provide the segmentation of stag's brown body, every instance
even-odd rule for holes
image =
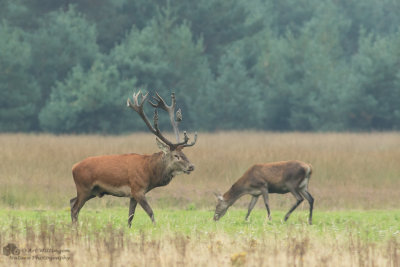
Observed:
[[[299,161],[293,160],[291,161],[286,161],[252,165],[232,186],[223,196],[219,195],[216,209],[214,219],[217,220],[223,216],[228,208],[239,198],[245,194],[249,194],[253,196],[248,208],[248,212],[246,216],[247,220],[260,195],[263,196],[265,205],[268,213],[268,217],[271,218],[270,213],[268,197],[268,193],[273,193],[284,194],[289,192],[293,194],[297,201],[285,216],[285,221],[288,219],[292,211],[306,198],[310,205],[310,210],[309,223],[312,224],[312,212],[314,200],[308,190],[308,183],[312,173],[312,165]]]
[[[74,165],[72,170],[75,183],[79,186],[79,190],[83,193],[91,192],[91,196],[97,196],[101,197],[105,194],[109,194],[114,196],[123,197],[135,196],[139,194],[144,194],[154,188],[160,186],[167,185],[170,181],[172,177],[171,173],[167,173],[166,166],[162,165],[163,157],[163,153],[159,152],[152,155],[126,154],[122,155],[113,155],[93,157],[88,158]]]
[[[130,226],[138,203],[146,212],[154,223],[154,215],[152,210],[146,199],[145,194],[153,188],[169,184],[173,177],[181,173],[189,173],[193,171],[194,167],[182,151],[184,147],[192,146],[195,144],[197,135],[192,143],[188,144],[189,139],[185,131],[184,136],[184,141],[179,142],[178,122],[183,118],[179,109],[176,120],[174,115],[175,103],[175,97],[172,93],[172,103],[169,107],[158,94],[154,98],[157,104],[149,103],[155,108],[154,123],[154,127],[151,125],[143,111],[143,106],[148,95],[143,96],[140,92],[133,95],[134,102],[128,101],[128,106],[135,110],[145,122],[151,132],[158,137],[156,140],[161,152],[155,153],[151,155],[130,154],[114,155],[107,155],[87,158],[73,166],[72,171],[77,191],[77,197],[70,199],[71,211],[71,217],[73,222],[77,221],[79,212],[85,203],[92,198],[107,195],[130,198],[128,225]],[[161,108],[165,110],[169,113],[171,122],[177,139],[177,143],[173,143],[163,136],[158,127],[158,117],[157,108]],[[140,94],[142,97],[142,101],[138,100]]]

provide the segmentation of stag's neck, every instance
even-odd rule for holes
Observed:
[[[245,194],[246,194],[246,192],[243,187],[236,183],[232,185],[232,186],[223,196],[223,198],[228,204],[230,206],[238,199]]]
[[[156,187],[168,185],[174,176],[173,171],[168,168],[165,156],[163,152],[159,152],[152,155],[151,154],[150,163],[150,168],[152,169],[152,173],[151,182],[149,190]]]

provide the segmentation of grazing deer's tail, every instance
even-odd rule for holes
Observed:
[[[306,172],[306,176],[305,177],[309,179],[311,177],[312,171],[312,165],[310,164],[308,164],[308,168]]]

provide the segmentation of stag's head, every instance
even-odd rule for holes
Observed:
[[[229,205],[228,203],[221,194],[215,193],[218,202],[217,203],[214,215],[214,221],[218,221],[220,218],[224,216],[226,212],[229,207]]]
[[[133,104],[128,98],[127,105],[136,111],[144,121],[151,132],[157,137],[156,140],[158,146],[163,153],[167,170],[171,172],[174,176],[181,173],[189,174],[194,170],[194,166],[188,159],[182,150],[185,147],[193,146],[197,140],[197,133],[195,133],[193,142],[189,143],[188,144],[189,138],[185,130],[184,134],[184,140],[180,142],[180,137],[178,125],[182,118],[181,110],[179,109],[175,112],[176,101],[174,93],[171,94],[172,101],[171,105],[167,105],[158,93],[153,98],[154,102],[148,101],[150,105],[155,108],[154,115],[154,127],[152,126],[144,112],[143,107],[144,103],[147,99],[148,93],[144,95],[140,92],[133,94]],[[163,136],[158,127],[158,107],[168,112],[171,124],[175,133],[176,143],[173,143]],[[141,97],[141,101],[139,101],[139,94]]]
[[[182,150],[183,148],[182,146],[178,146],[177,148],[173,150],[167,145],[163,143],[157,138],[156,139],[158,146],[164,154],[164,160],[166,163],[168,171],[169,170],[172,172],[173,176],[177,175],[182,173],[189,174],[194,170],[194,166],[189,160],[183,152]]]

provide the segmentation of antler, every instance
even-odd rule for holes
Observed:
[[[197,139],[197,132],[195,132],[194,139],[194,141],[189,144],[186,143],[189,141],[189,137],[187,135],[186,131],[184,131],[184,140],[185,144],[180,145],[183,147],[187,147],[192,146],[196,143]]]
[[[167,139],[163,136],[158,128],[158,115],[156,111],[155,110],[154,119],[154,127],[152,126],[144,112],[143,106],[148,96],[147,92],[144,96],[140,91],[136,93],[133,93],[133,102],[134,100],[133,104],[128,97],[127,104],[127,106],[132,108],[133,109],[138,113],[152,133],[155,135],[166,144],[171,147],[174,145]],[[138,99],[140,94],[142,99],[139,104],[139,101]]]
[[[151,132],[155,135],[162,141],[169,146],[171,150],[175,150],[178,146],[185,147],[192,146],[196,143],[197,139],[197,133],[195,133],[194,141],[188,145],[189,138],[185,130],[184,135],[184,141],[179,143],[179,134],[178,123],[182,120],[182,116],[180,108],[176,113],[176,121],[175,118],[174,111],[176,103],[175,96],[173,92],[171,96],[172,100],[171,105],[167,105],[158,93],[156,93],[156,97],[152,97],[158,102],[153,104],[149,99],[148,102],[155,108],[154,115],[154,127],[152,126],[144,112],[143,107],[144,103],[148,96],[147,92],[144,97],[140,90],[139,92],[133,94],[133,104],[128,97],[127,106],[135,110],[141,117]],[[174,130],[176,136],[177,142],[175,144],[171,142],[161,134],[161,132],[158,127],[158,114],[157,109],[159,107],[165,110],[169,113],[170,120]],[[139,96],[140,94],[142,99],[139,104]]]
[[[178,123],[182,120],[182,117],[180,109],[177,111],[177,118],[175,121],[175,116],[174,112],[175,112],[176,101],[175,94],[173,93],[171,94],[171,98],[172,100],[171,105],[167,105],[166,103],[160,95],[156,92],[156,96],[153,96],[153,99],[157,102],[155,103],[154,103],[149,100],[149,103],[155,108],[161,108],[168,112],[171,124],[173,128],[175,134],[176,140],[178,143],[180,140],[179,131],[178,127]]]

